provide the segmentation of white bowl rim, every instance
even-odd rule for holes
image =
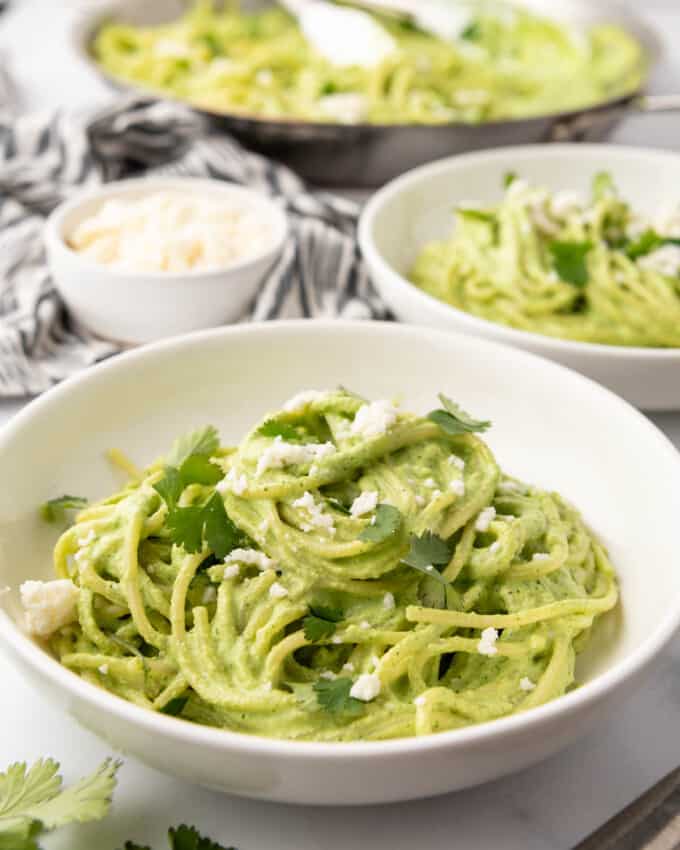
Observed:
[[[49,215],[44,226],[44,238],[73,261],[82,264],[84,272],[96,272],[118,278],[143,278],[154,283],[188,280],[197,281],[241,273],[268,258],[278,255],[282,250],[289,231],[289,224],[285,210],[276,200],[257,189],[220,179],[207,177],[150,175],[126,178],[82,189],[58,205]],[[255,253],[228,265],[201,269],[188,269],[184,271],[135,271],[102,264],[72,249],[66,241],[62,232],[64,219],[84,204],[99,200],[103,201],[134,193],[140,188],[148,190],[148,194],[169,189],[206,189],[213,193],[223,193],[248,199],[252,207],[259,206],[266,210],[273,224],[274,233],[270,244],[261,248]]]
[[[292,741],[245,734],[215,727],[204,726],[144,709],[87,682],[61,665],[19,628],[6,611],[0,605],[0,639],[51,683],[127,723],[138,725],[150,733],[158,732],[176,741],[206,745],[225,751],[260,754],[302,761],[324,759],[339,762],[383,756],[401,756],[500,740],[504,735],[518,732],[569,716],[588,707],[646,667],[671,639],[680,626],[680,595],[675,604],[659,621],[656,627],[631,654],[577,689],[539,707],[476,725],[429,735],[380,741],[334,742]],[[667,453],[669,466],[675,464],[680,474],[680,455],[668,438],[649,420],[630,404],[606,388],[570,369],[520,349],[512,348],[493,341],[419,326],[385,322],[299,319],[247,324],[210,329],[159,341],[121,354],[62,382],[34,400],[0,430],[0,451],[34,415],[59,403],[76,387],[98,381],[100,375],[126,368],[140,359],[197,345],[218,337],[237,337],[245,335],[318,334],[327,345],[329,334],[350,332],[362,334],[384,333],[412,337],[415,344],[425,334],[442,342],[454,340],[485,349],[490,355],[525,363],[541,363],[543,367],[588,387],[619,408],[622,415],[636,418]]]
[[[519,329],[476,316],[447,303],[421,290],[396,270],[385,260],[375,244],[372,233],[373,224],[382,207],[403,191],[418,184],[422,179],[464,169],[467,165],[493,160],[505,160],[515,156],[522,158],[558,159],[563,156],[574,156],[606,153],[609,158],[625,160],[642,156],[680,162],[680,153],[651,147],[599,143],[546,143],[509,146],[487,149],[446,157],[415,168],[389,182],[374,194],[363,209],[358,226],[358,239],[362,254],[385,275],[389,278],[391,285],[408,295],[420,298],[445,319],[453,312],[460,323],[467,326],[465,333],[484,334],[492,331],[496,340],[515,345],[524,343],[548,357],[555,352],[574,355],[583,354],[596,358],[637,358],[649,360],[680,361],[680,347],[674,348],[623,346],[575,341]]]

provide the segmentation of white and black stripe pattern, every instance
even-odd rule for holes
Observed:
[[[278,264],[268,277],[243,321],[299,317],[387,318],[387,313],[372,287],[356,247],[355,229],[358,207],[353,203],[324,193],[311,193],[289,169],[245,150],[230,137],[211,131],[192,111],[178,105],[132,98],[117,104],[88,123],[59,113],[31,115],[18,118],[0,108],[0,396],[37,395],[58,381],[120,350],[118,345],[95,338],[69,316],[52,285],[45,263],[42,240],[43,219],[56,205],[82,187],[138,174],[213,177],[257,188],[280,200],[291,219],[291,237]]]

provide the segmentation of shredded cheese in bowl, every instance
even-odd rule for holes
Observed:
[[[211,197],[194,192],[165,190],[138,197],[107,199],[94,214],[83,219],[68,236],[67,243],[76,252],[106,266],[134,272],[180,272],[225,268],[260,254],[267,249],[273,238],[271,227],[258,216],[255,209],[235,199]]]

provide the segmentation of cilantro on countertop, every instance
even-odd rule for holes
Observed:
[[[386,540],[397,532],[401,524],[402,520],[401,512],[395,506],[388,504],[379,504],[376,509],[375,514],[375,521],[371,524],[367,524],[359,535],[358,540],[365,542],[379,543]]]
[[[587,256],[593,247],[592,241],[576,242],[555,240],[549,243],[548,248],[551,254],[554,267],[561,280],[578,287],[585,287],[589,279],[587,264]]]
[[[108,813],[120,763],[108,759],[90,776],[65,789],[58,774],[59,764],[51,759],[37,761],[29,770],[24,762],[12,764],[5,773],[0,774],[0,850],[39,850],[37,839],[45,833],[70,823],[81,823],[101,819]]]
[[[357,716],[362,713],[364,706],[362,702],[350,696],[350,691],[353,684],[349,678],[341,677],[332,680],[322,679],[317,680],[313,686],[319,705],[330,713],[335,714],[341,714],[352,717]]]
[[[83,497],[68,495],[62,495],[62,496],[51,499],[44,503],[40,508],[40,514],[45,521],[52,523],[64,519],[68,510],[81,510],[87,506],[88,500]]]
[[[434,422],[449,434],[454,435],[465,433],[483,432],[492,426],[490,421],[474,420],[448,397],[440,393],[438,397],[442,403],[443,409],[434,410],[428,414],[427,418]]]

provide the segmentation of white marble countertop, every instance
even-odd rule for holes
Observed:
[[[207,791],[167,777],[126,757],[112,817],[104,823],[61,832],[43,842],[51,850],[114,850],[130,839],[164,848],[167,826],[184,821],[195,824],[219,841],[247,850],[411,850],[416,847],[435,850],[567,850],[665,774],[680,763],[680,676],[680,637],[664,655],[644,688],[602,726],[565,752],[532,769],[479,788],[435,799],[394,806],[341,809],[293,807],[241,800]],[[87,74],[68,50],[65,34],[71,3],[44,0],[13,0],[9,11],[0,18],[0,55],[9,55],[25,108],[49,107],[88,108],[105,102],[110,93]],[[89,771],[110,752],[106,745],[76,725],[72,719],[49,710],[5,659],[0,658],[3,687],[0,702],[0,768],[14,760],[32,760],[47,754],[61,761],[68,780]],[[671,49],[680,37],[680,5],[678,0],[647,0],[644,14],[661,30],[669,53],[655,74],[653,89],[660,92],[680,92],[680,53]],[[616,135],[616,141],[680,149],[680,117],[664,117],[628,119]],[[680,413],[652,417],[680,448]],[[0,402],[0,426],[21,407],[21,402]]]

